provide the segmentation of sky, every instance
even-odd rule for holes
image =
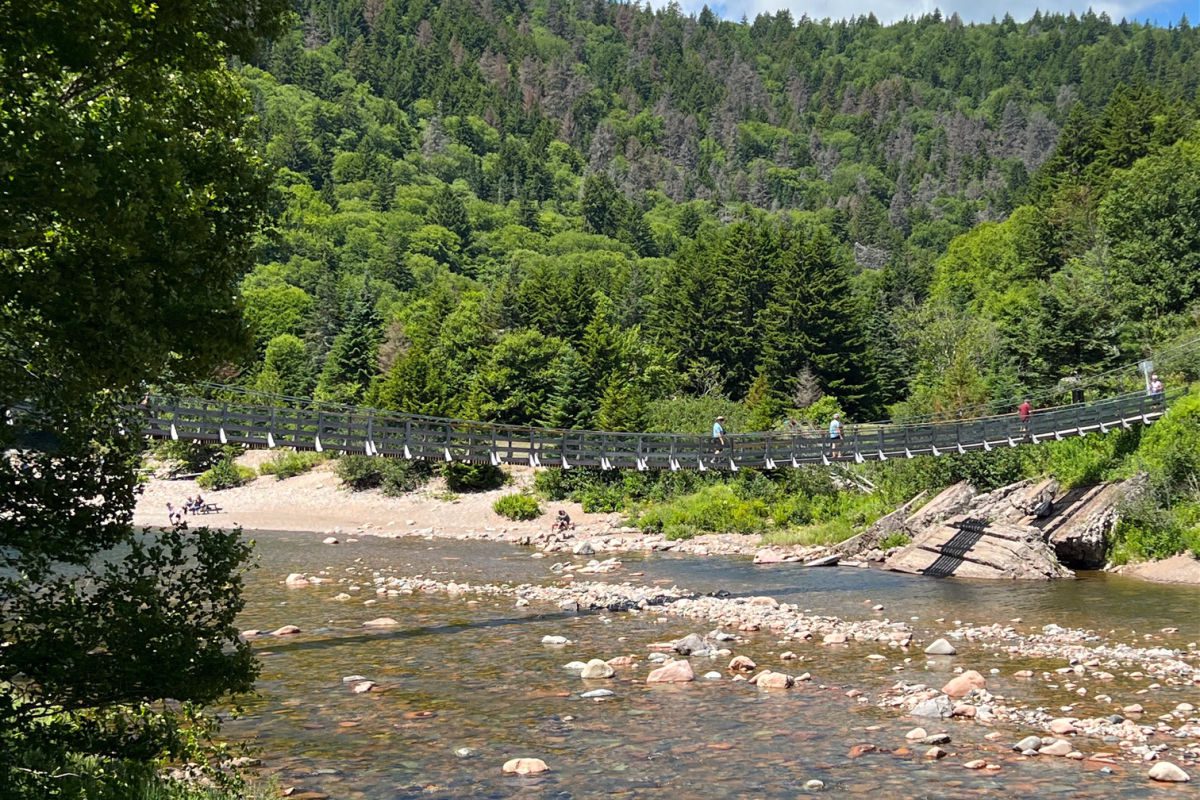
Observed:
[[[788,9],[796,19],[805,14],[814,19],[853,17],[873,13],[882,22],[892,22],[908,16],[919,16],[938,8],[946,16],[956,11],[962,19],[969,22],[988,22],[992,17],[1001,18],[1007,12],[1019,21],[1027,19],[1038,9],[1044,12],[1083,13],[1090,7],[1097,13],[1105,12],[1115,21],[1125,18],[1134,21],[1147,21],[1164,26],[1177,23],[1185,12],[1191,24],[1200,24],[1200,0],[707,0],[708,7],[724,18],[738,20],[744,15],[751,20],[760,13]],[[697,12],[706,4],[706,0],[677,0],[685,12]],[[651,0],[654,6],[664,6],[668,0]]]

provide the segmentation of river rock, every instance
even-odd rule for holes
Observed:
[[[825,785],[823,781],[816,779],[810,779],[804,783],[803,788],[808,791],[818,791],[824,789]]]
[[[1060,738],[1049,744],[1041,746],[1038,750],[1039,754],[1055,756],[1066,756],[1074,750],[1073,746],[1067,741]]]
[[[921,727],[918,727],[911,730],[906,734],[905,738],[910,741],[918,741],[924,739],[928,734],[925,728]]]
[[[576,544],[572,549],[572,554],[580,556],[587,556],[594,555],[596,551],[594,547],[590,542],[585,540]]]
[[[285,636],[298,634],[302,631],[298,626],[292,625],[285,625],[271,632],[270,635],[279,636]]]
[[[354,683],[351,687],[352,692],[356,694],[362,694],[371,691],[376,686],[375,682],[368,680],[362,680]]]
[[[1077,733],[1077,729],[1075,725],[1076,720],[1069,718],[1059,718],[1051,721],[1047,727],[1050,732],[1060,736]]]
[[[735,657],[729,662],[728,669],[734,672],[753,672],[757,667],[756,663],[747,656],[740,655]]]
[[[581,672],[580,677],[584,679],[604,679],[613,677],[615,673],[614,669],[604,661],[599,659],[591,659],[584,667]]]
[[[929,735],[920,740],[920,743],[926,745],[935,745],[946,744],[951,741],[950,735],[946,733],[939,733],[935,734]]]
[[[1190,781],[1190,776],[1182,769],[1178,766],[1170,762],[1164,761],[1160,761],[1153,766],[1148,773],[1148,777],[1152,780],[1160,782],[1167,782],[1180,783]]]
[[[956,648],[945,639],[939,638],[929,645],[924,651],[927,655],[951,656],[957,653]]]
[[[749,680],[759,688],[770,689],[783,689],[792,687],[794,684],[794,679],[791,675],[765,670]]]
[[[387,617],[381,617],[366,621],[362,625],[363,627],[372,628],[391,627],[399,625],[399,622],[393,618]]]
[[[607,689],[596,689],[580,694],[581,698],[588,699],[596,699],[614,696],[616,694],[612,691]]]
[[[707,680],[721,680],[723,677],[721,673],[716,671],[711,671],[704,674],[703,678]]]
[[[302,588],[310,585],[310,582],[304,574],[300,573],[292,573],[287,576],[284,582],[286,586],[296,588]]]
[[[823,644],[842,644],[847,641],[847,637],[845,633],[838,631],[836,631],[823,636]]]
[[[986,688],[986,681],[981,674],[973,670],[969,670],[957,676],[947,683],[942,689],[945,694],[954,698],[961,698],[973,690]]]
[[[612,667],[628,667],[632,666],[637,662],[634,656],[624,655],[626,656],[618,656],[607,660],[607,664]]]
[[[911,716],[935,718],[949,717],[953,712],[954,705],[950,698],[944,695],[938,695],[938,696],[919,703],[909,712]]]
[[[335,537],[331,536],[325,538],[322,543],[328,545],[335,545],[339,544],[339,540]]]
[[[711,652],[713,648],[705,639],[696,634],[690,634],[672,643],[673,650],[682,655],[705,655]]]
[[[1015,744],[1012,749],[1018,752],[1023,752],[1031,750],[1037,751],[1042,745],[1040,737],[1034,736],[1027,736]]]
[[[555,635],[546,635],[542,637],[541,642],[544,645],[561,646],[570,644],[570,640],[563,636]]]
[[[353,684],[369,680],[366,676],[358,675],[351,675],[342,677],[342,684]]]
[[[646,683],[677,683],[694,681],[695,677],[693,670],[689,662],[685,660],[675,660],[667,663],[663,666],[652,671],[646,679]]]
[[[947,751],[937,746],[932,746],[924,754],[925,758],[936,759],[942,759],[948,755]]]
[[[514,758],[507,761],[503,766],[501,771],[505,774],[530,775],[543,773],[550,769],[543,760],[536,758]]]

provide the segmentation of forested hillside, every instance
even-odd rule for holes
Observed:
[[[1200,35],[1184,20],[1171,30],[1072,14],[971,26],[936,14],[883,27],[871,17],[834,23],[765,15],[745,24],[593,0],[452,0],[298,0],[291,30],[240,72],[255,101],[267,157],[278,169],[275,223],[242,290],[256,347],[230,374],[265,391],[499,421],[615,429],[696,427],[721,408],[742,428],[772,426],[791,408],[819,417],[839,405],[858,419],[1004,409],[1022,392],[1043,392],[1071,373],[1097,374],[1187,332],[1200,290],[1200,136],[1196,129]]]

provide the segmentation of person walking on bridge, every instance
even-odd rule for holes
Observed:
[[[1164,384],[1157,374],[1152,374],[1148,390],[1148,395],[1152,403],[1155,407],[1160,406],[1164,398],[1165,390]]]
[[[726,418],[723,416],[717,416],[712,427],[712,438],[714,446],[714,454],[720,454],[725,446],[725,429],[723,424]]]
[[[1026,436],[1029,432],[1029,423],[1032,412],[1032,406],[1028,398],[1025,398],[1018,408],[1018,415],[1021,427],[1021,434]]]
[[[829,424],[828,433],[830,441],[830,447],[831,455],[835,458],[839,456],[839,445],[842,438],[842,423],[840,419],[840,412],[836,412],[833,416]]]

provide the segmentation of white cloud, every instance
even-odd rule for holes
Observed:
[[[988,22],[994,17],[1000,20],[1006,12],[1019,22],[1028,19],[1037,10],[1047,13],[1057,12],[1082,14],[1090,8],[1097,14],[1107,13],[1115,22],[1123,18],[1138,19],[1138,13],[1154,4],[1154,0],[1102,0],[1098,2],[1087,0],[1010,0],[1003,2],[976,0],[824,0],[730,0],[726,2],[708,0],[707,4],[714,12],[727,19],[738,20],[744,15],[750,20],[761,13],[771,13],[787,8],[797,20],[804,14],[811,19],[843,19],[873,13],[883,23],[895,22],[906,17],[918,17],[939,8],[945,17],[956,12],[966,22]],[[679,4],[686,13],[698,13],[706,4],[705,0],[679,0]],[[668,0],[650,0],[655,7],[665,6]]]

